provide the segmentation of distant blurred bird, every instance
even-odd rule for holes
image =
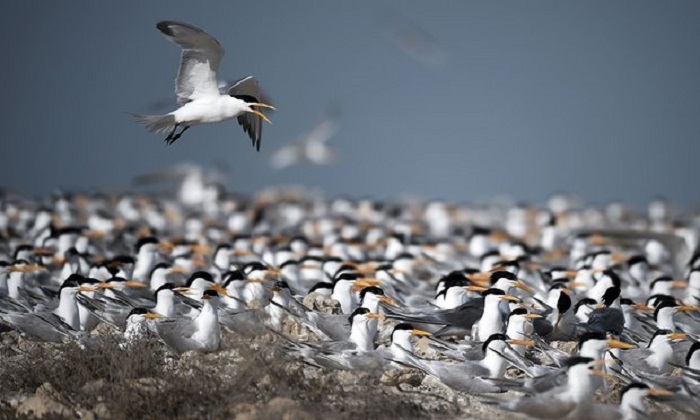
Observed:
[[[157,24],[157,28],[171,41],[182,47],[180,68],[175,82],[178,101],[182,106],[174,111],[164,115],[134,115],[136,120],[144,125],[148,131],[159,133],[170,132],[165,140],[167,144],[171,144],[181,137],[184,132],[194,125],[219,122],[237,117],[239,123],[248,134],[257,150],[260,148],[262,125],[262,120],[270,122],[268,118],[254,107],[274,109],[272,105],[261,103],[261,92],[257,80],[251,76],[241,79],[230,87],[225,94],[221,94],[217,80],[217,71],[225,50],[217,40],[199,28],[185,23],[172,21],[162,21]],[[181,125],[183,130],[176,133]]]
[[[270,165],[275,169],[282,169],[291,166],[305,163],[319,165],[324,165],[333,162],[337,156],[336,151],[327,146],[327,141],[331,139],[338,131],[338,125],[339,109],[332,107],[326,112],[326,116],[308,132],[299,138],[297,142],[277,149],[270,157]]]
[[[190,205],[202,204],[206,200],[208,195],[212,195],[214,191],[210,191],[221,185],[225,185],[230,170],[224,162],[216,162],[212,165],[206,167],[191,163],[185,162],[134,177],[132,180],[132,185],[137,186],[142,186],[174,181],[178,183],[178,198],[183,204]]]
[[[448,62],[448,54],[444,47],[430,34],[424,29],[414,22],[402,18],[398,16],[390,16],[384,24],[384,35],[388,41],[401,51],[415,60],[429,67],[437,68],[442,67]]]

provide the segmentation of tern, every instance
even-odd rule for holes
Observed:
[[[270,157],[270,165],[275,169],[281,169],[302,163],[308,163],[316,165],[324,165],[333,162],[336,156],[336,152],[327,146],[327,141],[331,139],[338,131],[337,125],[338,113],[335,109],[331,109],[323,120],[315,126],[295,143],[277,149]]]
[[[218,41],[201,29],[187,23],[172,21],[161,21],[155,26],[165,37],[182,48],[180,67],[175,83],[175,91],[181,108],[164,115],[134,115],[136,121],[143,124],[149,132],[162,133],[168,132],[165,142],[170,145],[177,140],[192,126],[209,123],[214,123],[236,118],[250,138],[254,147],[259,151],[261,142],[262,120],[271,121],[256,108],[266,108],[274,110],[273,106],[261,102],[262,94],[257,80],[251,76],[246,77],[233,84],[224,95],[220,93],[216,74],[225,51]],[[181,132],[176,132],[181,126]]]
[[[157,332],[161,339],[178,353],[194,350],[209,352],[218,350],[220,346],[221,334],[218,315],[219,295],[215,290],[205,290],[202,295],[203,306],[199,315],[195,319],[184,318],[166,319],[156,325]]]

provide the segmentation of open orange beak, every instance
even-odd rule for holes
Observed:
[[[499,298],[502,300],[510,301],[512,302],[516,302],[514,303],[520,302],[520,299],[517,297],[510,295],[504,295]]]
[[[369,313],[368,315],[367,313],[367,318],[372,319],[379,319],[380,317],[380,315],[375,313]]]
[[[270,120],[261,112],[257,110],[253,109],[252,108],[250,112],[258,116],[270,124],[272,124]],[[259,107],[259,104],[258,105]]]
[[[150,319],[157,319],[164,318],[162,315],[154,313],[148,313],[144,315],[145,318]]]

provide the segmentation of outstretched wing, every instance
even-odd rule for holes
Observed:
[[[217,80],[217,72],[224,50],[217,40],[199,28],[185,23],[173,21],[162,21],[157,24],[157,29],[170,40],[182,48],[182,53],[179,71],[175,81],[175,91],[180,104],[197,98],[220,95]]]
[[[260,88],[257,80],[252,75],[239,80],[227,89],[230,96],[238,97],[246,100],[246,102],[260,102],[270,104],[269,100],[265,97]],[[248,112],[237,117],[239,123],[251,139],[253,145],[258,152],[260,149],[262,129],[262,120],[260,117]]]

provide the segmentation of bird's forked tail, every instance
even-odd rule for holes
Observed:
[[[137,122],[144,125],[149,132],[158,133],[163,133],[172,131],[176,124],[174,116],[169,114],[163,115],[153,115],[135,114],[131,114]]]

